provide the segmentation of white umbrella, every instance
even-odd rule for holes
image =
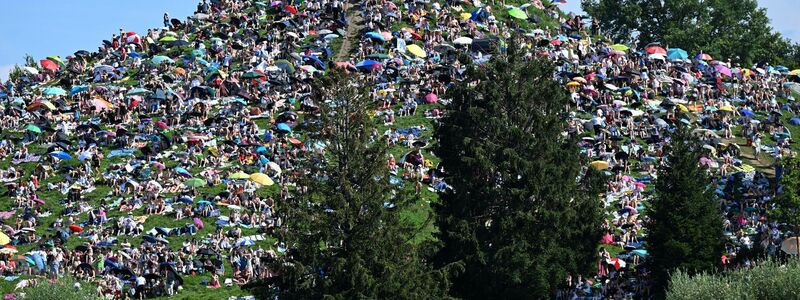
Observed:
[[[22,67],[23,70],[33,75],[35,75],[39,74],[39,71],[36,69],[32,67],[24,66],[26,67]]]
[[[453,39],[453,43],[459,45],[468,45],[472,44],[472,39],[468,37],[460,37],[454,40]]]
[[[273,162],[268,162],[268,167],[273,170],[279,174],[281,174],[282,171],[280,167],[277,163]]]

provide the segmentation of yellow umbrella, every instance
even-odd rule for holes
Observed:
[[[580,83],[576,81],[572,81],[568,83],[565,85],[568,87],[576,87],[580,85]]]
[[[790,70],[789,75],[796,75],[800,74],[800,69],[796,69],[791,71]]]
[[[462,20],[466,20],[471,18],[471,14],[469,13],[461,13],[460,16]]]
[[[685,105],[681,104],[677,104],[676,106],[678,107],[679,111],[685,113],[689,112],[688,108]]]
[[[261,173],[255,173],[250,175],[250,179],[257,183],[262,184],[260,185],[270,186],[274,184],[274,181],[265,174]]]
[[[10,238],[5,234],[1,232],[0,233],[0,245],[5,245],[9,243],[10,243]]]
[[[609,168],[609,164],[607,161],[597,160],[599,161],[594,161],[590,163],[590,166],[595,169],[598,170],[604,170]]]
[[[727,106],[723,106],[718,109],[718,110],[730,112],[733,112],[733,110],[732,106],[726,105]]]
[[[410,53],[420,58],[425,58],[426,56],[426,52],[420,47],[414,44],[410,44],[412,45],[407,45],[406,48]]]

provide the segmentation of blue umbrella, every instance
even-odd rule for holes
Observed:
[[[381,64],[380,62],[372,60],[365,60],[361,62],[359,62],[356,66],[356,68],[362,70],[371,70],[379,67]]]
[[[44,95],[51,96],[58,96],[67,94],[67,92],[63,89],[59,87],[50,87],[46,89],[45,89],[43,93]]]
[[[184,168],[182,167],[177,167],[176,166],[175,171],[182,175],[188,176],[192,176],[190,172]]]
[[[752,111],[748,109],[741,109],[739,112],[744,115],[750,117],[754,117],[755,115],[756,114]]]
[[[168,63],[174,63],[174,60],[166,56],[162,56],[158,55],[156,56],[155,56],[150,60],[155,64],[160,64],[165,62]]]
[[[89,86],[85,85],[76,85],[78,86],[73,86],[71,90],[68,95],[69,96],[73,95],[80,92],[85,91],[89,89]]]
[[[255,242],[252,240],[243,240],[238,243],[236,243],[240,246],[250,246],[255,245]]]
[[[290,132],[292,131],[288,124],[284,123],[278,123],[276,126],[277,130],[280,131],[286,132]]]
[[[50,152],[49,155],[64,160],[71,160],[72,158],[67,152],[61,151],[52,151],[54,152]]]
[[[789,120],[789,122],[790,124],[795,125],[800,125],[800,118],[796,117],[794,117]]]
[[[367,37],[371,39],[377,40],[381,42],[385,42],[386,40],[380,33],[376,32],[368,32],[364,35]]]
[[[306,55],[308,56],[303,56],[302,58],[304,62],[309,62],[313,63],[314,66],[324,70],[326,69],[325,63],[320,60],[317,56],[311,55]]]
[[[635,255],[642,256],[640,257],[645,257],[649,255],[648,251],[644,249],[635,249],[637,250],[632,250],[631,253]]]
[[[185,203],[190,204],[194,203],[193,199],[191,197],[187,196],[182,196],[179,200],[179,202],[181,202]]]
[[[157,241],[155,237],[149,235],[145,235],[144,237],[143,235],[143,240],[150,243],[156,243],[156,241]]]
[[[679,60],[688,59],[688,52],[682,49],[678,48],[670,48],[667,52],[667,58],[671,60]]]
[[[136,52],[132,52],[128,54],[129,57],[138,58],[139,58],[142,56]]]
[[[267,150],[268,151],[266,147],[265,146],[261,146],[257,148],[256,153],[259,154],[267,154]]]

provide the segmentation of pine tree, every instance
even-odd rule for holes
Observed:
[[[376,121],[370,114],[371,105],[365,91],[352,77],[338,72],[332,72],[316,82],[312,97],[320,108],[318,116],[305,116],[309,122],[308,139],[310,145],[324,144],[325,154],[305,161],[301,169],[307,171],[299,185],[297,199],[283,205],[288,227],[282,238],[290,249],[287,255],[275,264],[280,275],[272,281],[250,286],[261,299],[276,295],[283,299],[420,299],[440,296],[436,273],[423,263],[421,250],[410,243],[416,228],[400,216],[400,211],[415,203],[416,199],[407,190],[390,185],[385,161],[388,156],[386,143],[370,137]]]
[[[721,265],[720,257],[724,249],[724,238],[722,230],[722,216],[710,185],[710,181],[706,174],[698,165],[700,144],[692,139],[685,128],[680,128],[673,135],[666,163],[659,170],[655,186],[656,196],[649,208],[652,223],[648,226],[646,244],[652,259],[652,270],[657,291],[662,292],[666,289],[670,275],[679,269],[691,275],[703,272],[711,272]]]
[[[469,69],[465,80],[450,89],[451,109],[438,128],[436,134],[440,142],[437,150],[452,190],[441,195],[441,203],[435,207],[439,231],[437,235],[442,247],[435,257],[436,266],[451,275],[449,289],[452,296],[473,299],[507,299],[551,298],[556,287],[570,275],[585,274],[594,265],[596,244],[600,237],[599,226],[602,220],[596,187],[585,187],[579,184],[580,165],[576,143],[561,132],[565,131],[562,109],[569,100],[563,88],[551,78],[555,69],[546,61],[527,61],[513,51],[516,47],[512,42],[508,55],[495,57],[487,66]]]

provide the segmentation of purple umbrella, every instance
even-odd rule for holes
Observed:
[[[732,77],[732,74],[731,69],[721,64],[717,64],[716,66],[715,64],[715,69],[716,69],[718,73],[720,73],[729,77]]]

